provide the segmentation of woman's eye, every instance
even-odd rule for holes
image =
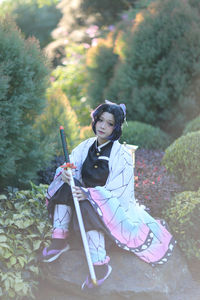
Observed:
[[[114,126],[114,124],[110,123],[109,122],[109,126]]]

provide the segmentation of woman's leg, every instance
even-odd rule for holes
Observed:
[[[49,247],[43,250],[43,258],[45,255],[44,261],[49,262],[54,260],[61,254],[69,249],[68,241],[69,231],[69,227],[71,219],[74,210],[73,195],[72,197],[71,187],[65,182],[60,188],[53,196],[49,201],[47,206],[50,219],[51,219],[53,227],[52,239]],[[75,180],[77,185],[81,185],[80,181]]]
[[[88,244],[91,257],[94,267],[95,273],[97,280],[97,284],[100,285],[107,279],[110,274],[112,270],[111,266],[108,263],[110,260],[109,256],[106,255],[105,243],[104,234],[100,231],[95,230],[91,230],[86,233],[87,235]],[[89,288],[93,288],[94,286],[91,280],[91,276],[88,276],[82,286],[82,290],[83,289],[87,286]]]
[[[95,230],[91,230],[86,233],[90,252],[92,261],[94,265],[101,265],[106,263],[109,261],[109,257],[106,256],[105,243],[104,234],[100,231]]]
[[[102,284],[111,272],[112,268],[108,263],[110,259],[106,254],[105,242],[104,233],[107,234],[106,229],[102,222],[97,215],[88,200],[79,202],[84,224],[87,237],[88,244],[91,257],[94,267],[98,285]],[[79,227],[77,217],[74,213],[73,220],[73,228],[75,232],[78,236],[78,239],[81,240]],[[91,281],[90,275],[88,276],[82,286],[82,288],[88,287],[90,288],[94,287]]]
[[[54,212],[53,225],[53,229],[52,238],[55,239],[65,239],[68,237],[69,233],[69,226],[71,219],[72,213],[72,209],[70,206],[62,204],[56,204],[55,207]]]
[[[52,238],[51,243],[49,247],[44,248],[43,253],[43,261],[46,262],[51,262],[58,258],[61,254],[69,249],[69,245],[67,239],[69,235],[69,226],[71,219],[72,213],[72,209],[70,206],[63,204],[56,204],[54,209],[53,226]]]

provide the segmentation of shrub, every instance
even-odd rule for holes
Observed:
[[[63,60],[63,65],[55,68],[52,73],[52,85],[54,89],[61,89],[65,95],[66,95],[70,102],[71,107],[75,110],[76,114],[78,115],[78,119],[81,126],[89,125],[91,119],[90,118],[90,108],[87,101],[85,90],[85,86],[87,82],[87,79],[85,75],[86,71],[85,64],[85,54],[86,50],[83,45],[77,44],[70,42],[65,48],[66,56]]]
[[[104,38],[98,39],[96,46],[92,46],[87,53],[87,64],[89,81],[93,80],[93,85],[88,84],[87,93],[88,99],[92,107],[96,106],[106,99],[109,99],[118,103],[122,99],[125,101],[128,109],[128,116],[132,118],[132,112],[129,113],[133,105],[130,95],[130,85],[132,84],[130,76],[133,72],[127,66],[123,68],[127,59],[126,51],[129,46],[130,38],[132,35],[132,25],[136,14],[139,11],[147,8],[150,2],[156,1],[154,0],[142,0],[134,2],[134,8],[129,7],[129,10],[127,10],[121,15],[121,19],[115,25],[111,25],[111,29]],[[119,76],[116,74],[121,67],[122,66],[123,70]]]
[[[200,86],[199,82],[200,66],[199,62],[200,52],[200,34],[198,4],[191,6],[189,1],[173,0],[159,0],[152,3],[147,10],[141,10],[131,22],[126,21],[127,26],[127,30],[121,30],[115,34],[109,56],[113,59],[114,54],[118,55],[117,60],[113,62],[112,71],[104,84],[99,85],[98,92],[93,100],[93,95],[95,95],[95,85],[90,87],[88,91],[90,101],[95,101],[98,94],[99,98],[98,103],[106,98],[112,101],[124,101],[127,105],[127,112],[128,118],[144,122],[159,127],[175,137],[179,136],[183,129],[186,122],[196,116],[200,111]],[[110,63],[104,60],[104,53],[99,52],[99,45],[93,51],[101,64],[98,68],[89,70],[93,78],[97,78],[96,71],[101,77],[101,81],[103,82],[105,74],[100,72],[101,66]],[[120,55],[118,49],[122,49],[123,55]]]
[[[0,276],[0,293],[1,299],[21,299],[25,296],[28,296],[28,299],[33,298],[33,293],[37,286],[41,272],[38,266],[37,256],[50,238],[50,228],[44,201],[46,186],[42,185],[38,187],[32,184],[32,190],[26,190],[13,193],[8,193],[8,195],[0,195],[0,259],[1,263]]]
[[[66,138],[69,150],[70,151],[79,143],[80,139],[80,127],[78,121],[77,116],[75,112],[72,108],[69,101],[65,95],[62,91],[58,89],[51,88],[47,90],[47,101],[48,105],[46,107],[43,113],[37,118],[35,126],[40,133],[40,138],[41,142],[47,145],[54,151],[54,155],[62,155],[63,153],[62,145],[60,136],[59,129],[61,125],[65,128]]]
[[[65,159],[63,155],[59,156],[55,156],[53,160],[49,163],[49,166],[45,167],[41,170],[38,173],[40,183],[45,184],[50,184],[54,178],[56,169],[60,166],[65,162]]]
[[[85,126],[81,127],[80,132],[80,137],[81,141],[83,141],[87,139],[88,138],[94,137],[94,133],[91,127],[91,125],[87,126]]]
[[[163,163],[166,167],[169,172],[174,174],[177,181],[184,185],[187,190],[191,190],[199,188],[200,184],[200,163],[199,165],[200,157],[200,131],[196,131],[198,132],[193,132],[181,137],[176,140],[167,148],[163,159]]]
[[[114,70],[114,66],[117,61],[117,55],[113,51],[113,44],[112,35],[109,35],[106,40],[100,39],[98,41],[98,45],[89,49],[87,55],[87,65],[88,75],[87,73],[88,78],[87,91],[89,101],[93,107],[97,105],[101,102],[105,100],[104,97],[104,91],[110,79],[112,78]]]
[[[172,200],[164,215],[169,224],[169,225],[175,236],[181,249],[184,253],[188,259],[198,259],[200,262],[200,240],[199,236],[200,218],[199,219],[200,211],[200,190],[196,191],[198,192],[185,191],[181,193],[176,195]]]
[[[42,5],[39,1],[30,1],[26,3],[22,2],[17,4],[12,14],[15,16],[15,20],[18,26],[22,31],[25,35],[26,39],[31,36],[35,36],[40,42],[41,47],[43,48],[47,45],[52,41],[51,33],[53,29],[58,25],[59,20],[62,16],[61,12],[57,9],[55,1],[49,1]]]
[[[123,11],[128,9],[132,6],[134,6],[136,1],[134,0],[126,0],[128,1],[118,0],[117,2],[114,0],[110,0],[109,2],[106,0],[101,1],[97,0],[83,0],[85,1],[81,1],[81,8],[88,18],[91,14],[94,15],[98,15],[98,21],[105,25],[105,24],[109,25],[114,21],[119,18],[119,16]]]
[[[101,1],[97,0],[80,0],[76,1],[66,0],[60,0],[57,6],[61,11],[63,16],[60,21],[56,28],[52,34],[53,38],[57,40],[49,45],[48,46],[48,50],[55,64],[59,65],[65,56],[66,38],[71,41],[77,43],[86,43],[86,47],[90,45],[96,37],[103,33],[107,30],[107,26],[111,25],[111,29],[115,21],[120,19],[121,15],[125,9],[128,9],[132,6],[131,3],[135,5],[135,0],[117,0],[119,1],[111,0],[109,1],[105,0]],[[147,0],[145,0],[139,0],[143,2]]]
[[[125,141],[126,143],[131,144],[137,145],[141,148],[148,149],[165,149],[170,143],[170,138],[168,135],[158,128],[151,125],[140,122],[134,121],[129,121],[127,127],[124,123],[123,131],[121,139],[121,141]]]
[[[200,116],[197,117],[189,122],[187,124],[183,132],[184,135],[190,132],[199,131],[200,129]]]
[[[45,159],[46,149],[42,148],[39,142],[38,133],[33,127],[35,119],[42,111],[46,103],[44,95],[47,85],[47,76],[49,73],[46,58],[40,50],[38,44],[35,40],[24,40],[13,22],[7,19],[2,19],[0,23],[0,82],[1,86],[0,91],[0,162],[1,168],[0,177],[1,187],[7,185],[20,185],[27,184],[29,180],[34,180],[38,171]]]

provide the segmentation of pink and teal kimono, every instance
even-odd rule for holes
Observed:
[[[83,188],[87,199],[106,227],[112,239],[122,249],[132,252],[144,261],[154,266],[157,264],[162,264],[168,261],[169,256],[171,255],[176,242],[165,226],[165,223],[155,219],[146,212],[143,206],[139,205],[134,196],[134,174],[133,163],[131,155],[125,146],[116,141],[114,141],[109,158],[109,174],[105,186],[97,186],[93,188]],[[87,156],[89,148],[95,142],[96,136],[83,142],[73,150],[70,156],[70,161],[74,163],[76,169],[74,177],[82,182],[81,173],[81,168]],[[47,193],[47,198],[50,199],[63,184],[61,177],[61,168],[58,167],[54,180],[49,187]]]

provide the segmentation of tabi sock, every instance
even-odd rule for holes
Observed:
[[[60,204],[56,204],[55,207],[54,212],[53,227],[53,231],[52,238],[55,239],[65,239],[68,235],[70,220],[71,222],[72,211],[71,207],[66,205]]]

